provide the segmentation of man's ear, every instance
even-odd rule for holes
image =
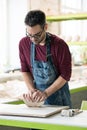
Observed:
[[[46,23],[44,27],[45,31],[48,29],[48,24]]]

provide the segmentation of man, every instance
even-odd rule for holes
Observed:
[[[19,53],[21,65],[21,72],[22,70],[24,80],[28,88],[29,92],[29,93],[23,95],[24,99],[27,100],[35,102],[45,101],[45,104],[56,105],[60,105],[64,106],[67,105],[71,107],[70,93],[69,90],[68,81],[70,80],[71,74],[71,55],[68,47],[64,40],[55,35],[52,34],[47,32],[47,28],[46,17],[44,12],[40,10],[33,10],[29,12],[28,12],[25,18],[26,32],[26,37],[25,37],[20,40],[19,47]]]

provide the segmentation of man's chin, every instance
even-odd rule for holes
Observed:
[[[41,43],[36,42],[32,42],[36,45],[39,45]]]
[[[39,45],[41,43],[38,41],[33,41],[33,42],[35,45]]]

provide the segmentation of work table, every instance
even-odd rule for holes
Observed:
[[[62,117],[60,113],[54,115],[46,118],[40,118],[28,117],[12,116],[0,116],[0,125],[9,126],[19,127],[24,128],[34,128],[48,130],[59,130],[57,129],[62,130],[71,130],[69,129],[76,130],[86,130],[87,128],[87,111],[83,111],[83,112],[79,114],[72,117]]]

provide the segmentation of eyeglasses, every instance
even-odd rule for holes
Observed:
[[[40,38],[44,30],[43,28],[43,30],[39,32],[36,34],[32,35],[27,32],[27,29],[26,32],[26,36],[30,37],[28,38],[32,38],[39,39]]]

